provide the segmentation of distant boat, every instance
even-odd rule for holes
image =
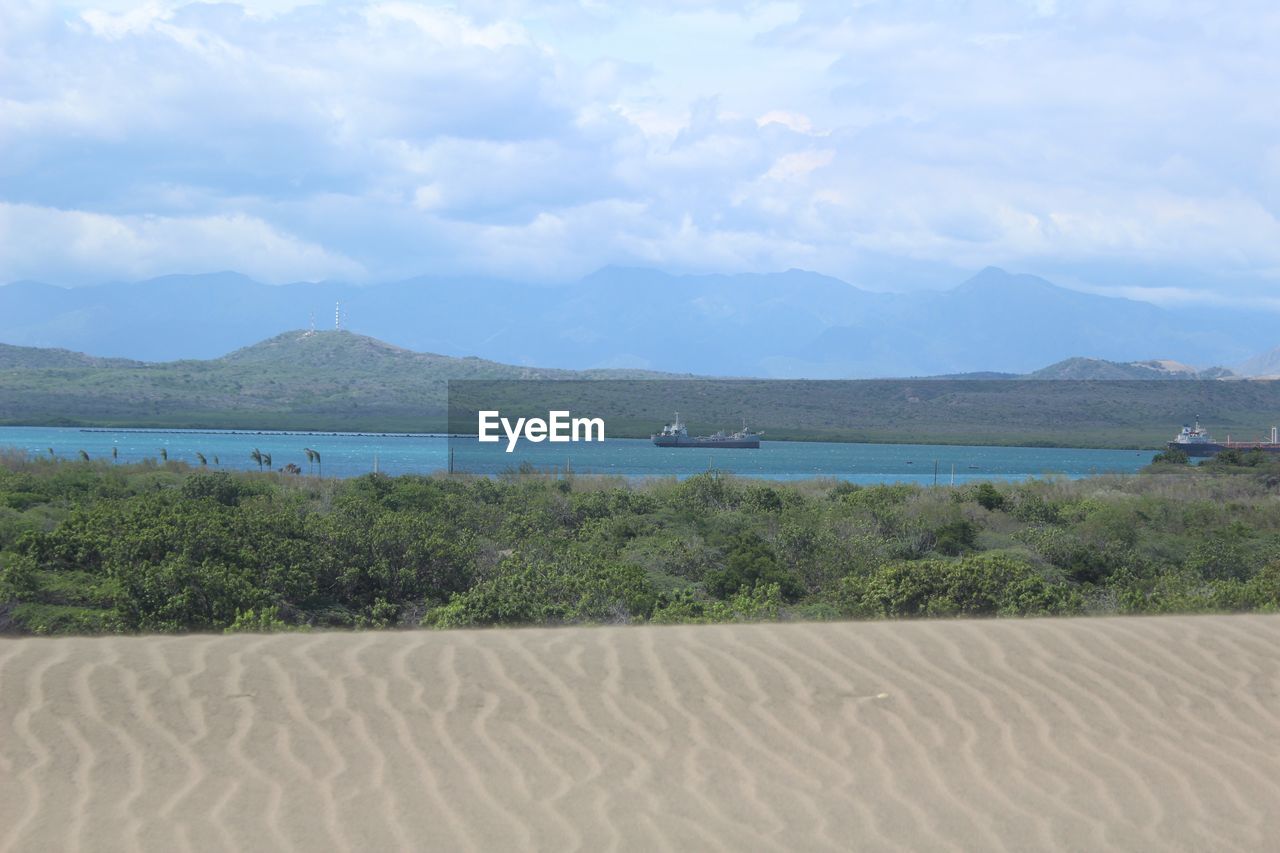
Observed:
[[[1226,442],[1215,442],[1206,430],[1200,426],[1197,419],[1193,426],[1185,425],[1172,441],[1167,442],[1167,449],[1180,451],[1190,457],[1209,457],[1228,449],[1232,450],[1247,451],[1258,450],[1271,453],[1280,453],[1280,442],[1277,435],[1277,427],[1271,427],[1270,441],[1232,442],[1229,435]]]
[[[664,426],[660,432],[651,436],[652,443],[660,447],[729,449],[758,449],[760,445],[760,437],[763,433],[753,433],[746,429],[745,422],[742,430],[731,434],[719,431],[709,436],[690,436],[685,425],[681,422],[677,411],[673,422]]]

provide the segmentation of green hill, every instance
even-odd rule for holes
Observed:
[[[409,351],[356,333],[332,331],[310,333],[293,330],[216,359],[152,363],[93,357],[67,351],[5,346],[0,352],[0,424],[84,425],[256,429],[283,428],[331,430],[434,431],[444,429],[448,379],[595,379],[672,378],[671,374],[626,370],[574,371],[513,366],[476,358],[459,358]]]
[[[17,346],[0,343],[0,370],[11,369],[97,367],[141,367],[144,363],[128,359],[114,358],[102,358],[64,349]]]

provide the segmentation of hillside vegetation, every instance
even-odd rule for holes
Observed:
[[[1001,379],[795,380],[714,380],[634,370],[554,370],[414,352],[347,331],[307,334],[295,330],[213,360],[151,363],[95,358],[70,352],[12,347],[0,348],[0,425],[40,425],[348,431],[474,432],[477,408],[533,417],[555,407],[605,418],[611,437],[647,437],[678,410],[695,433],[738,427],[744,419],[772,439],[1135,448],[1160,447],[1182,424],[1198,416],[1213,432],[1244,438],[1263,435],[1280,417],[1280,383],[1269,381],[1122,381]],[[453,418],[447,411],[449,380],[469,381],[455,392]]]
[[[64,349],[27,347],[16,346],[0,343],[0,370],[16,369],[65,368],[136,368],[145,366],[144,362],[118,358],[102,358]]]
[[[1275,610],[1280,603],[1280,462],[1257,455],[1197,466],[1158,463],[1139,476],[926,488],[904,485],[863,487],[819,481],[788,485],[741,481],[714,471],[688,479],[634,483],[594,478],[557,478],[518,472],[496,479],[373,475],[346,481],[277,474],[211,473],[175,463],[127,466],[36,459],[0,455],[0,629],[27,633],[264,630],[332,627],[461,626],[531,624],[1150,613]]]
[[[659,377],[667,374],[625,370],[570,371],[520,367],[474,358],[458,358],[410,351],[354,333],[291,331],[216,359],[152,363],[90,357],[64,351],[16,347],[0,349],[0,424],[79,425],[268,429],[272,428],[431,431],[444,428],[448,379],[574,379]]]
[[[771,439],[899,443],[1134,448],[1161,448],[1180,425],[1198,417],[1216,433],[1240,439],[1263,435],[1280,417],[1280,383],[1263,381],[1088,381],[919,379],[915,380],[747,380],[547,382],[476,381],[455,389],[450,420],[452,432],[474,432],[477,409],[496,409],[514,416],[534,416],[555,408],[602,416],[612,436],[646,437],[678,410],[694,434],[739,426],[744,418]]]

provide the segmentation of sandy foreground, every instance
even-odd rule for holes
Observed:
[[[207,637],[0,640],[0,848],[13,850],[644,849],[1274,849],[1280,838],[1280,616],[613,628]]]

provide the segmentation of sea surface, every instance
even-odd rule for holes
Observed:
[[[82,449],[93,459],[118,459],[120,463],[160,458],[162,448],[170,459],[198,465],[197,451],[204,454],[211,469],[258,470],[250,456],[254,448],[270,455],[275,469],[294,463],[304,472],[341,477],[359,476],[377,470],[389,474],[426,473],[448,470],[452,458],[454,470],[497,475],[527,463],[542,470],[570,468],[575,474],[606,474],[631,478],[692,476],[711,467],[746,477],[787,480],[827,477],[865,484],[890,482],[961,483],[979,480],[1016,480],[1053,475],[1077,478],[1105,473],[1133,473],[1150,463],[1154,451],[939,445],[875,444],[764,441],[759,450],[707,450],[656,447],[643,439],[609,439],[602,443],[554,444],[521,442],[515,453],[505,453],[500,445],[480,444],[473,438],[415,434],[124,430],[36,427],[0,427],[0,447],[75,460]],[[319,451],[322,463],[318,468],[308,463],[304,447]]]

